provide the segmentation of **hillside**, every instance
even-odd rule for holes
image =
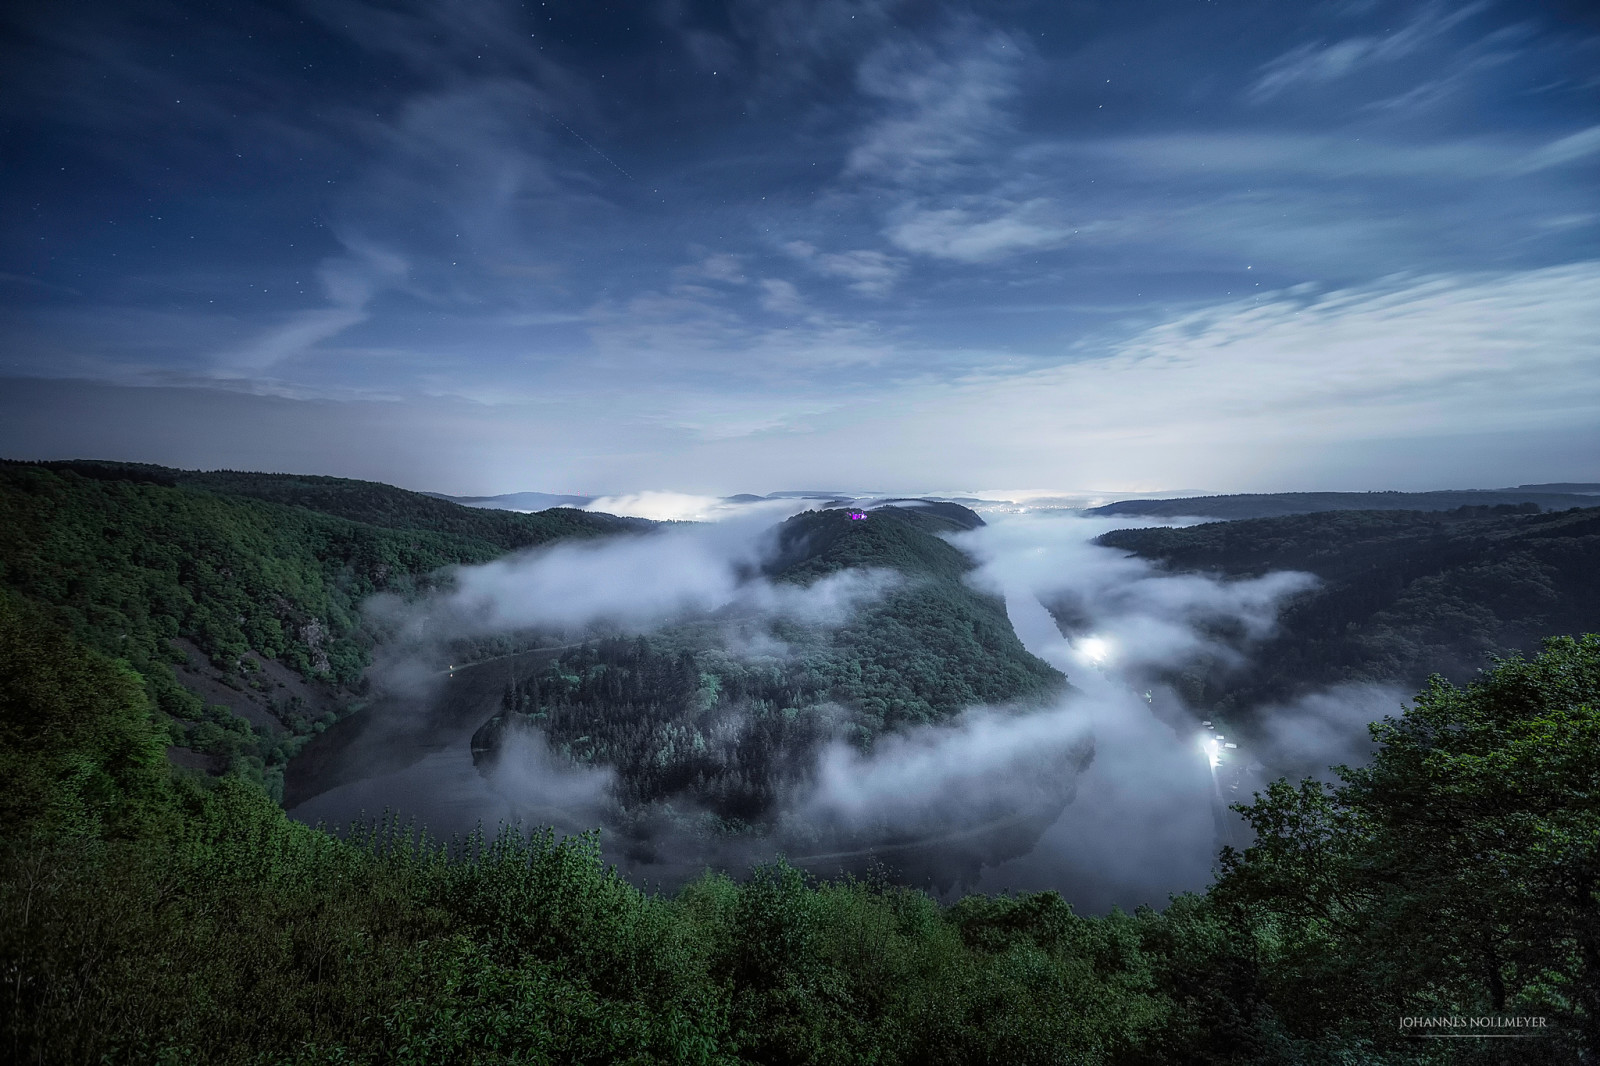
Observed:
[[[1121,530],[1103,535],[1098,542],[1153,560],[1169,570],[1245,577],[1282,569],[1308,571],[1322,579],[1320,586],[1297,597],[1284,608],[1276,634],[1252,652],[1242,672],[1217,662],[1197,663],[1177,681],[1192,702],[1222,713],[1291,698],[1312,689],[1345,682],[1383,682],[1413,688],[1434,672],[1459,681],[1472,677],[1492,656],[1534,651],[1543,636],[1600,630],[1600,507],[1546,514],[1486,513],[1472,507],[1454,512],[1350,511],[1215,523],[1183,528]]]
[[[453,496],[430,492],[425,495],[441,500],[479,509],[500,509],[518,511],[542,511],[552,508],[581,508],[592,501],[593,497],[575,495],[543,493],[530,491],[488,496]]]
[[[567,652],[509,694],[507,712],[486,726],[474,742],[478,759],[492,757],[508,728],[537,728],[568,758],[619,769],[621,804],[632,811],[656,803],[702,806],[728,822],[753,823],[769,818],[781,799],[803,785],[822,743],[838,737],[867,750],[882,733],[946,720],[970,706],[1037,703],[1060,691],[1066,680],[1055,669],[1028,653],[1014,634],[1002,601],[975,591],[962,582],[974,563],[937,535],[982,524],[973,512],[948,503],[939,509],[882,507],[859,521],[836,509],[803,513],[784,522],[765,572],[776,581],[804,585],[847,569],[893,573],[897,580],[886,594],[834,629],[784,621],[758,633],[736,615],[681,625],[648,637],[602,641]],[[729,654],[730,639],[781,641],[784,655]]]
[[[213,769],[235,766],[272,782],[300,739],[320,729],[352,704],[370,646],[356,610],[361,598],[380,590],[403,593],[418,588],[445,565],[483,562],[512,549],[574,536],[597,536],[649,524],[566,510],[530,516],[468,509],[388,486],[343,479],[181,471],[129,464],[0,462],[0,585],[47,607],[90,647],[128,661],[142,676],[169,722],[178,760]]]
[[[1159,499],[1125,500],[1087,510],[1086,514],[1105,517],[1138,516],[1174,518],[1195,517],[1230,520],[1347,510],[1447,511],[1463,507],[1529,506],[1546,511],[1595,506],[1595,495],[1561,490],[1585,486],[1547,485],[1511,489],[1420,492],[1299,492],[1223,495]]]
[[[64,461],[25,464],[100,480],[127,481],[197,489],[219,495],[244,497],[311,510],[323,514],[386,529],[439,533],[503,553],[545,543],[553,539],[654,526],[647,520],[587,512],[549,504],[539,515],[474,506],[429,493],[414,492],[381,483],[325,476],[233,471],[187,471],[148,465],[94,461]]]

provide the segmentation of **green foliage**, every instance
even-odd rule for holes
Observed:
[[[1462,690],[1435,677],[1404,716],[1371,727],[1381,749],[1370,767],[1340,770],[1340,786],[1278,783],[1242,811],[1252,821],[1257,842],[1242,854],[1224,853],[1224,875],[1213,893],[1274,933],[1282,945],[1271,981],[1292,994],[1280,997],[1288,1024],[1309,1036],[1336,1026],[1356,1031],[1363,1003],[1393,1004],[1395,1014],[1478,1016],[1488,1014],[1542,1015],[1554,1020],[1563,1047],[1600,1055],[1600,636],[1551,639],[1537,659],[1512,658]]]
[[[524,549],[559,539],[652,528],[653,522],[557,507],[535,514],[465,506],[380,483],[321,476],[225,471],[192,472],[172,471],[177,484],[222,495],[242,496],[309,510],[384,529],[435,533],[472,546],[473,552],[495,554]]]
[[[128,664],[142,676],[159,709],[182,722],[185,743],[233,767],[282,765],[293,746],[287,736],[254,734],[243,720],[210,713],[202,701],[182,686],[171,664],[184,658],[170,643],[179,636],[193,641],[217,669],[246,685],[255,655],[280,661],[306,678],[352,687],[368,660],[370,637],[361,630],[358,603],[376,590],[404,593],[427,584],[443,566],[487,561],[509,550],[566,536],[594,534],[632,527],[619,520],[573,512],[527,515],[480,511],[371,483],[271,475],[201,474],[132,465],[0,462],[0,585],[48,607],[81,641]]]
[[[9,593],[0,592],[0,782],[0,826],[19,839],[125,836],[136,832],[147,820],[165,782],[164,733],[153,722],[140,678],[124,665],[77,646],[37,608]]]

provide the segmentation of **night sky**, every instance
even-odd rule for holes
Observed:
[[[1600,478],[1600,13],[1574,2],[997,2],[971,5],[837,0],[197,3],[117,2],[9,4],[0,49],[0,451],[13,458],[81,456],[339,474],[450,492],[766,491],[817,486],[897,490],[1427,488]]]

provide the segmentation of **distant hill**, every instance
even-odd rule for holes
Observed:
[[[1572,493],[1590,495],[1600,495],[1600,483],[1570,483],[1552,483],[1516,486],[1515,491],[1540,491],[1554,493]]]
[[[468,507],[436,494],[415,492],[382,483],[324,476],[232,471],[194,471],[140,464],[87,460],[51,461],[28,463],[0,460],[4,463],[72,473],[88,479],[191,488],[222,495],[244,497],[296,507],[388,529],[426,531],[470,539],[503,552],[536,545],[558,536],[583,535],[652,527],[648,520],[565,509],[553,514],[522,515]]]
[[[568,510],[532,515],[474,510],[383,484],[334,478],[221,471],[184,471],[139,464],[0,461],[0,585],[45,607],[91,648],[129,662],[143,676],[176,741],[213,769],[231,765],[269,778],[295,748],[295,738],[320,728],[352,702],[372,638],[362,631],[357,604],[374,591],[406,592],[423,586],[445,565],[485,562],[507,552],[571,537],[589,537],[648,528],[651,522]]]
[[[880,492],[863,491],[798,490],[784,490],[768,493],[766,499],[818,499],[823,500],[832,499],[847,500],[878,497],[884,494]]]
[[[1473,507],[1452,512],[1342,511],[1214,523],[1183,528],[1125,529],[1103,535],[1098,543],[1128,551],[1176,572],[1207,572],[1229,577],[1255,576],[1274,570],[1307,570],[1323,580],[1320,586],[1297,596],[1284,608],[1276,634],[1248,655],[1248,665],[1238,670],[1221,661],[1196,662],[1175,679],[1191,702],[1223,713],[1292,698],[1314,689],[1346,682],[1383,682],[1413,689],[1435,672],[1462,682],[1487,665],[1490,656],[1535,652],[1544,636],[1600,631],[1600,507],[1554,513],[1488,514]],[[1071,604],[1057,604],[1058,615],[1069,617]]]
[[[595,497],[534,492],[521,492],[491,496],[451,496],[430,492],[423,495],[473,508],[536,512],[554,508],[581,508],[592,502]]]
[[[905,498],[880,501],[871,508],[875,514],[880,508],[892,508],[908,513],[911,521],[923,521],[929,518],[938,518],[942,527],[948,527],[945,531],[971,530],[984,525],[984,521],[977,513],[962,505],[960,500],[937,498]],[[974,499],[965,502],[982,502]]]
[[[1464,506],[1486,507],[1532,504],[1545,511],[1594,506],[1595,498],[1577,491],[1556,491],[1565,486],[1528,486],[1514,489],[1417,492],[1306,492],[1220,495],[1166,499],[1125,500],[1087,510],[1086,514],[1101,516],[1202,517],[1227,520],[1346,510],[1448,511]]]

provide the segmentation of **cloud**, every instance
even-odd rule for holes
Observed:
[[[543,733],[535,729],[513,727],[507,730],[486,769],[487,787],[509,804],[511,819],[534,825],[552,824],[586,827],[598,822],[609,805],[616,776],[612,767],[580,765],[557,757],[550,749]]]
[[[635,493],[601,497],[584,506],[585,510],[616,515],[638,517],[658,521],[716,521],[736,516],[747,517],[756,513],[785,517],[799,509],[792,501],[778,500],[755,503],[731,503],[720,497],[656,490],[647,490]]]
[[[863,295],[875,297],[886,297],[905,270],[905,260],[874,250],[864,249],[833,253],[820,252],[814,245],[804,241],[792,241],[784,244],[784,250],[822,275],[846,279],[850,289]]]
[[[677,616],[717,609],[732,602],[740,586],[740,568],[754,566],[760,558],[760,544],[752,529],[738,525],[733,536],[724,525],[687,530],[672,530],[592,544],[561,545],[458,571],[453,592],[436,604],[442,618],[466,632],[494,633],[542,626],[573,629],[601,622],[635,628],[650,628]]]
[[[806,315],[810,310],[795,285],[787,280],[766,278],[759,283],[763,293],[760,304],[764,309],[778,314],[798,316]]]
[[[756,576],[776,534],[775,516],[804,509],[806,504],[786,501],[774,507],[754,506],[719,515],[720,521],[589,542],[564,543],[453,571],[452,588],[417,604],[403,604],[391,597],[377,597],[368,605],[374,617],[397,636],[396,647],[416,646],[462,636],[518,632],[531,629],[576,633],[597,625],[641,632],[682,619],[726,611],[740,618],[785,618],[821,625],[840,625],[863,604],[879,597],[899,580],[893,572],[844,571],[804,586],[771,582]],[[633,497],[658,504],[674,494],[650,492]]]
[[[1475,16],[1489,5],[1485,2],[1475,2],[1444,11],[1439,4],[1430,4],[1401,29],[1384,37],[1368,36],[1352,37],[1330,43],[1308,43],[1290,50],[1265,65],[1248,93],[1255,101],[1264,101],[1294,87],[1338,81],[1366,68],[1395,61],[1421,50],[1462,22]]]
[[[968,263],[988,262],[1018,252],[1056,247],[1070,240],[1074,230],[1058,218],[1050,202],[1041,198],[1018,204],[986,203],[982,207],[904,208],[892,220],[885,233],[896,246],[911,252]]]
[[[1313,776],[1332,781],[1332,766],[1365,764],[1375,752],[1367,725],[1390,717],[1399,717],[1411,694],[1393,686],[1351,684],[1311,693],[1287,705],[1263,708],[1259,713],[1263,736],[1261,755],[1281,774],[1294,778]]]
[[[693,266],[679,269],[687,276],[698,276],[709,280],[733,284],[744,284],[747,280],[743,266],[744,256],[726,253],[710,254]]]
[[[728,32],[742,46],[748,62],[742,70],[752,81],[745,98],[747,109],[763,111],[802,93],[808,98],[833,85],[842,69],[847,69],[864,53],[872,50],[898,30],[897,21],[907,4],[906,0],[733,0],[719,8],[719,24],[725,19]],[[689,4],[666,7],[662,17],[688,39],[706,31],[686,25],[694,15]]]
[[[1011,129],[1012,120],[1002,105],[1016,93],[1018,70],[1025,56],[1020,42],[1004,32],[963,25],[932,41],[903,37],[882,47],[863,62],[858,75],[858,87],[867,96],[881,102],[884,112],[861,131],[847,159],[846,176],[864,177],[899,186],[916,186],[952,179],[979,156],[985,145]]]
[[[1550,142],[1532,153],[1516,168],[1520,172],[1531,172],[1561,166],[1587,158],[1600,151],[1600,125],[1596,125]]]
[[[1482,138],[1435,141],[1389,140],[1369,134],[1341,136],[1322,134],[1240,131],[1173,133],[1069,142],[1037,151],[1077,160],[1104,160],[1120,165],[1126,175],[1149,179],[1152,174],[1206,176],[1230,182],[1244,176],[1264,180],[1306,177],[1332,179],[1358,177],[1472,180],[1506,172],[1521,150],[1513,143]]]
[[[781,407],[798,395],[814,392],[817,372],[880,364],[896,358],[893,334],[870,320],[847,316],[812,305],[791,280],[767,277],[755,285],[731,290],[681,286],[669,291],[645,291],[620,304],[601,303],[592,309],[594,324],[588,332],[600,366],[650,374],[656,402],[676,403],[684,392],[703,392],[708,378],[714,378],[724,395],[736,401],[742,388],[756,386],[772,401],[774,387],[782,383]],[[782,316],[776,325],[751,311]]]
[[[1081,708],[1066,707],[1029,713],[1010,713],[974,708],[951,722],[883,736],[868,754],[842,742],[828,745],[819,756],[813,783],[792,817],[808,823],[841,824],[846,828],[886,825],[901,833],[916,829],[932,832],[1016,813],[1028,792],[1044,791],[1077,774],[1077,763],[1093,751],[1093,734],[1088,717]]]
[[[915,402],[918,423],[962,426],[962,440],[1005,444],[1014,465],[1043,450],[1094,455],[1102,472],[1095,483],[1114,483],[1158,469],[1187,482],[1253,468],[1275,449],[1320,449],[1368,440],[1415,439],[1438,435],[1545,431],[1600,423],[1600,263],[1587,262],[1526,272],[1393,278],[1379,284],[1325,292],[1303,287],[1191,312],[1048,368],[1017,374],[975,375],[966,382],[931,386]],[[888,432],[915,433],[915,427],[899,425]],[[1212,457],[1206,466],[1188,465],[1205,454]]]
[[[54,294],[70,296],[83,296],[80,291],[70,287],[55,284],[25,275],[7,272],[0,272],[0,285],[17,285]]]
[[[1600,151],[1600,126],[1593,126],[1542,144],[1530,144],[1527,137],[1496,136],[1424,141],[1390,139],[1371,134],[1339,136],[1277,132],[1224,131],[1168,134],[1069,142],[1032,149],[1033,158],[1064,158],[1079,162],[1100,160],[1117,164],[1126,176],[1147,178],[1154,174],[1211,178],[1230,182],[1246,177],[1261,181],[1292,181],[1299,178],[1331,179],[1372,178],[1458,183],[1526,174],[1583,160]]]
[[[402,283],[407,273],[407,262],[398,255],[364,241],[347,240],[348,254],[325,261],[317,273],[331,307],[293,313],[288,321],[243,346],[221,356],[218,376],[261,373],[302,355],[321,343],[368,319],[368,304],[381,290]]]
[[[1600,262],[1582,262],[1539,270],[1407,276],[1340,288],[1296,287],[1170,314],[1148,326],[1111,326],[1019,366],[884,331],[868,334],[796,321],[790,330],[752,330],[704,303],[597,309],[597,352],[511,403],[228,403],[229,425],[199,414],[222,403],[213,391],[29,390],[39,412],[12,404],[14,450],[117,454],[185,466],[203,462],[324,470],[449,491],[482,493],[563,486],[593,490],[655,481],[713,494],[818,478],[914,487],[933,469],[944,484],[1024,484],[1105,490],[1199,486],[1221,491],[1295,487],[1424,488],[1583,478],[1600,423]],[[116,327],[156,345],[172,322],[116,320]],[[176,417],[191,431],[184,444],[161,432]]]
[[[133,19],[117,8],[63,22],[35,17],[7,106],[36,115],[105,171],[108,186],[139,186],[123,148],[146,160],[156,205],[124,212],[92,190],[67,156],[18,174],[20,202],[39,202],[40,235],[83,233],[82,261],[44,253],[26,274],[84,295],[32,299],[12,282],[4,318],[8,373],[190,384],[222,371],[230,388],[309,397],[404,396],[387,433],[467,456],[457,476],[516,476],[531,441],[612,487],[661,482],[715,491],[761,469],[873,467],[873,480],[914,478],[934,454],[980,481],[1076,479],[1112,462],[1144,484],[1217,479],[1213,473],[1152,474],[1158,455],[1183,465],[1229,429],[1170,402],[1160,373],[1130,374],[1160,414],[1094,382],[1123,372],[1109,357],[1128,334],[1219,298],[1311,279],[1358,290],[1400,267],[1460,279],[1584,256],[1593,197],[1580,179],[1595,139],[1575,101],[1583,56],[1541,29],[1501,74],[1472,81],[1473,110],[1415,127],[1346,105],[1381,72],[1374,59],[1264,126],[1201,105],[1211,87],[1263,75],[1239,57],[1266,40],[1275,54],[1297,40],[1262,24],[1215,54],[1182,49],[1187,21],[1154,24],[1119,9],[1079,41],[1013,11],[966,16],[886,2],[733,2],[723,17],[672,4],[650,17],[732,41],[745,79],[726,87],[683,75],[685,55],[668,34],[624,62],[602,36],[543,51],[546,16],[502,2],[437,7],[405,2],[317,4],[306,28],[354,66],[302,65],[245,38],[263,13],[247,8],[205,28],[216,48],[157,49],[184,28],[169,10]],[[398,276],[328,242],[330,231],[405,260]],[[432,420],[436,395],[481,400],[481,420]],[[1434,53],[1421,50],[1383,66],[1390,91]],[[1000,383],[1041,384],[1057,421]],[[1017,418],[1055,444],[1030,450],[1005,413],[1014,398]],[[1324,339],[1264,322],[1267,333],[1321,352]],[[623,162],[641,180],[629,184],[576,138]],[[1226,391],[1232,364],[1224,359],[1201,393]],[[1422,353],[1395,360],[1433,366],[1439,355],[1415,332]],[[1023,376],[1072,363],[1096,364],[1057,378]],[[1103,449],[1077,447],[1065,425],[1080,425]],[[1123,73],[1121,49],[1157,58]],[[53,215],[54,162],[69,166]],[[1450,420],[1465,434],[1476,424],[1470,405]],[[219,227],[210,203],[242,207]]]

